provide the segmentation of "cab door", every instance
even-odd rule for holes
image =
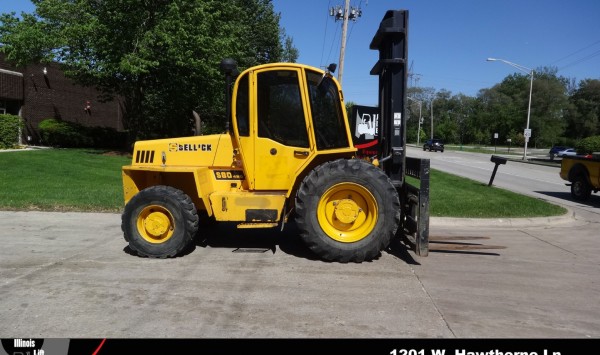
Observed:
[[[307,107],[302,88],[302,72],[301,68],[279,67],[270,67],[254,72],[253,101],[254,105],[253,110],[255,126],[254,143],[254,189],[259,190],[288,190],[292,187],[296,176],[308,162],[314,153],[313,144],[309,141],[307,113]]]

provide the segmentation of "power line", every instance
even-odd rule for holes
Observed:
[[[575,65],[588,60],[597,56],[600,55],[600,50],[597,51],[592,53],[585,57],[583,57],[562,67],[560,68],[559,69],[559,70],[563,70],[564,69]]]
[[[564,65],[558,69],[559,71],[573,66],[593,58],[600,55],[600,50],[591,53]],[[549,64],[552,65],[562,61],[584,51],[600,43],[600,39],[594,42],[567,55],[557,60],[556,60]]]
[[[337,35],[338,31],[338,27],[336,27],[336,30],[333,37],[329,53],[327,57],[327,61],[328,63],[331,57],[331,53],[333,49]]]
[[[321,57],[319,64],[321,67],[323,64],[323,58],[326,40],[327,35],[328,21],[328,15],[326,15],[325,20],[325,29],[323,37],[323,41]],[[327,8],[329,9],[331,2],[331,0],[329,0]]]
[[[557,60],[549,64],[551,65],[559,62],[574,55],[587,49],[599,43],[600,43],[600,40],[597,41],[591,44],[572,53]]]
[[[347,36],[347,41],[349,41],[351,37],[352,33],[355,23],[354,21],[351,25],[350,29]]]

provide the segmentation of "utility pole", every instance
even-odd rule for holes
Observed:
[[[340,84],[342,84],[342,80],[344,65],[344,59],[346,46],[347,34],[348,20],[356,21],[358,17],[362,16],[362,11],[358,8],[354,7],[350,8],[350,0],[345,0],[345,4],[343,8],[340,6],[332,7],[330,10],[330,16],[334,16],[336,23],[338,20],[342,20],[342,31],[340,52],[339,63],[338,80]]]
[[[342,78],[344,66],[344,57],[345,53],[346,41],[348,22],[348,16],[349,8],[348,10],[350,0],[345,0],[345,4],[343,18],[342,31],[342,35],[340,51],[339,64],[338,80],[342,85]]]
[[[433,128],[433,122],[434,124],[433,117],[433,103],[435,98],[432,98],[431,101],[430,108],[431,114],[431,118],[430,137],[432,140],[434,135],[433,133],[434,129]]]
[[[408,76],[410,80],[410,87],[418,87],[419,84],[418,83],[420,79],[421,75],[422,74],[415,74],[413,70],[413,68],[414,62],[411,62],[408,72]],[[414,80],[414,85],[413,83]]]
[[[421,125],[423,120],[422,115],[422,101],[414,99],[410,97],[407,97],[407,99],[411,100],[418,103],[419,105],[419,118],[417,136],[417,146],[421,145],[420,144],[420,133]]]

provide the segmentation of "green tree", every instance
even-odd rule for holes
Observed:
[[[281,61],[283,62],[296,63],[299,56],[299,50],[294,46],[293,42],[293,38],[284,33],[286,32],[282,30],[282,36],[281,41],[283,44],[282,53],[282,57]]]
[[[519,74],[514,74],[507,77],[499,84],[491,89],[491,95],[487,109],[491,117],[490,123],[497,127],[502,136],[507,136],[511,130],[523,131],[526,127],[526,119],[527,115],[530,79],[527,76]]]
[[[568,128],[566,132],[568,137],[576,139],[581,139],[589,136],[600,135],[600,80],[594,79],[587,79],[580,82],[579,87],[573,91],[573,95],[569,98],[570,104],[569,109],[567,114]]]
[[[521,132],[527,127],[527,115],[529,103],[529,95],[531,82],[529,75],[517,73],[508,76],[500,83],[489,89],[481,90],[478,97],[479,103],[478,115],[480,125],[486,125],[501,137],[511,138],[515,141],[512,131]],[[532,131],[532,143],[538,146],[548,146],[555,142],[563,135],[566,125],[564,112],[568,105],[568,98],[567,93],[568,79],[556,76],[556,69],[550,68],[538,68],[534,76],[529,123],[529,127]]]
[[[431,133],[431,119],[432,105],[437,120],[437,115],[440,111],[438,109],[436,99],[436,92],[434,88],[430,87],[411,87],[407,89],[407,96],[412,99],[407,105],[407,113],[408,117],[407,130],[407,141],[416,141],[416,133],[418,129],[419,105],[416,101],[421,101],[421,116],[423,120],[421,127],[422,134],[425,134],[425,137],[429,137]],[[422,143],[423,139],[418,138]]]
[[[565,78],[557,76],[557,69],[553,68],[543,67],[536,70],[534,76],[530,124],[532,131],[532,138],[534,146],[546,147],[555,144],[564,133],[566,126],[566,121],[564,113],[568,106],[568,98],[567,93],[569,80]]]
[[[84,85],[92,85],[99,88],[109,97],[116,95],[123,98],[126,110],[125,125],[135,138],[161,137],[191,133],[192,110],[198,111],[208,132],[223,129],[224,103],[224,80],[219,70],[219,62],[227,56],[236,59],[241,70],[254,65],[282,60],[283,48],[278,14],[274,12],[271,0],[159,0],[155,1],[141,0],[32,0],[36,8],[35,14],[23,14],[19,19],[14,13],[0,15],[0,43],[9,60],[21,65],[33,62],[58,62],[63,65],[66,75]],[[294,48],[290,38],[289,49]]]
[[[446,142],[459,142],[455,139],[456,128],[450,113],[456,104],[452,100],[452,95],[450,91],[446,90],[437,91],[433,100],[430,104],[430,111],[433,105],[433,138],[438,138],[442,139]]]

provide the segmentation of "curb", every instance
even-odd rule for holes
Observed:
[[[521,228],[525,227],[529,228],[534,227],[538,228],[565,225],[579,222],[574,213],[570,208],[563,206],[567,209],[567,213],[559,216],[540,217],[528,218],[463,218],[441,217],[430,217],[430,227],[483,227],[506,228]]]

